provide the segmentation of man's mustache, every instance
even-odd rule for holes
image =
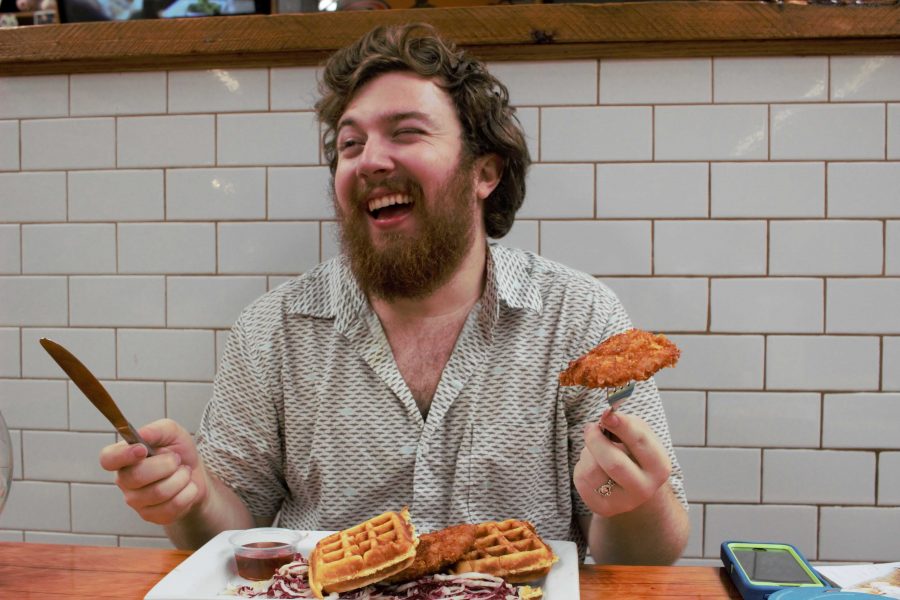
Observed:
[[[354,200],[363,201],[376,189],[385,191],[390,194],[393,193],[405,193],[411,195],[415,200],[421,197],[422,189],[418,183],[409,178],[404,177],[402,178],[397,178],[381,180],[374,182],[368,182],[358,185],[354,193]]]

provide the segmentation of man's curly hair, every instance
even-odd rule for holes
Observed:
[[[524,199],[526,171],[531,161],[521,126],[509,101],[508,89],[486,70],[485,65],[442,38],[433,27],[427,24],[418,23],[398,26],[378,26],[351,45],[336,52],[327,62],[319,86],[322,97],[316,104],[317,117],[325,127],[323,143],[325,155],[333,176],[337,165],[336,139],[338,122],[350,101],[365,84],[381,74],[398,71],[409,71],[432,80],[450,95],[462,126],[464,151],[473,158],[495,153],[503,160],[501,181],[484,203],[484,222],[487,235],[496,239],[507,234]]]

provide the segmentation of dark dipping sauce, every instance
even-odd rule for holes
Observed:
[[[294,549],[291,545],[280,542],[268,542],[264,541],[245,544],[235,550],[235,558],[238,575],[248,580],[263,581],[272,578],[278,568],[292,561],[294,554]]]

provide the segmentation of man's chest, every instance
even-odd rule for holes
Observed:
[[[412,330],[388,333],[390,346],[399,371],[422,412],[426,414],[445,367],[451,356],[462,326],[461,322],[441,326],[423,327],[416,330]]]

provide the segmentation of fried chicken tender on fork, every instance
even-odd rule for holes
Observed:
[[[430,533],[420,534],[415,559],[409,567],[384,580],[388,583],[398,583],[415,580],[426,575],[443,572],[450,566],[459,561],[467,550],[474,544],[477,526],[469,524],[460,524]]]
[[[566,370],[559,374],[559,383],[564,386],[579,385],[592,388],[610,388],[620,386],[632,381],[638,381],[647,379],[664,367],[674,366],[680,355],[680,350],[664,334],[653,334],[639,329],[632,329],[612,336],[579,358],[570,362]]]

